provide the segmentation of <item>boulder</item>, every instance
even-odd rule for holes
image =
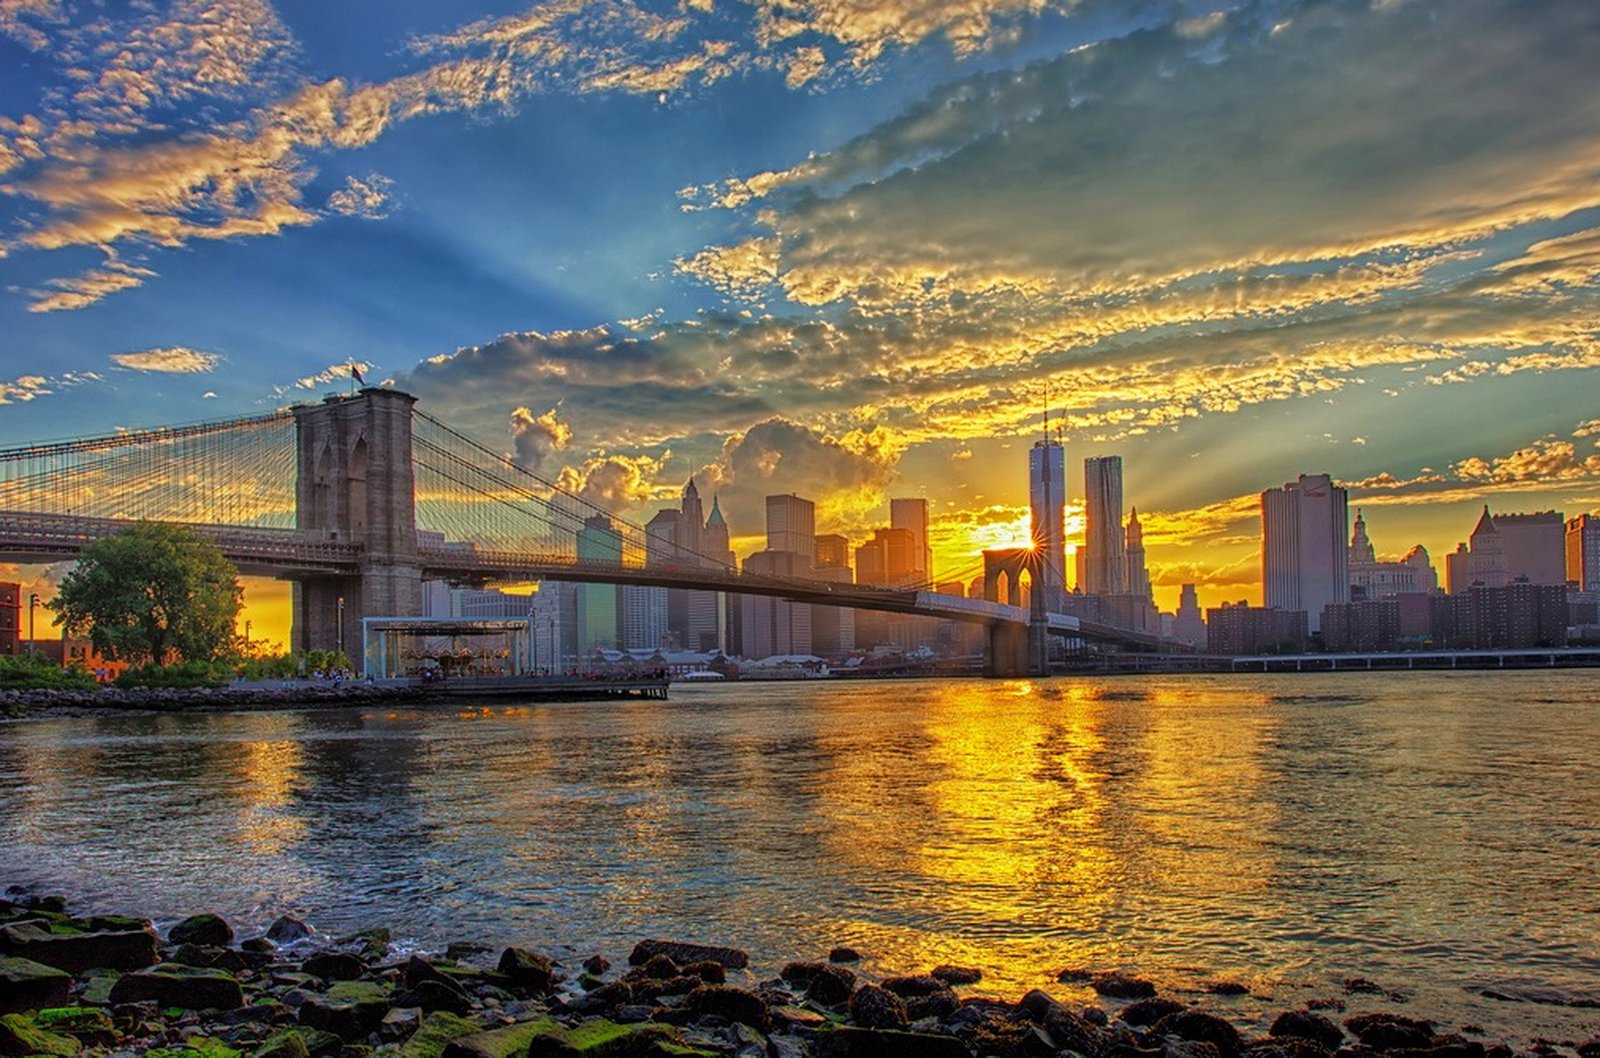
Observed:
[[[233,942],[234,931],[221,916],[214,913],[203,913],[188,917],[172,927],[168,935],[169,943],[176,945],[191,944],[210,947],[227,947]]]
[[[1273,1022],[1269,1030],[1270,1036],[1297,1038],[1312,1041],[1331,1051],[1339,1049],[1344,1039],[1344,1032],[1329,1019],[1312,1011],[1284,1011]]]
[[[310,1053],[304,1038],[300,1033],[294,1030],[285,1030],[267,1039],[252,1053],[251,1058],[310,1058]]]
[[[587,973],[598,976],[608,972],[611,968],[611,963],[604,956],[596,954],[585,960],[582,965]]]
[[[714,1058],[719,1052],[686,1046],[680,1033],[668,1026],[646,1023],[620,1024],[600,1019],[570,1028],[554,1027],[550,1031],[535,1035],[529,1042],[528,1058]]]
[[[906,997],[905,1001],[908,1017],[914,1022],[931,1017],[944,1019],[960,1008],[960,999],[951,989],[945,988],[930,994]]]
[[[487,1031],[480,1031],[451,1038],[445,1045],[440,1058],[521,1058],[529,1053],[529,1046],[535,1038],[556,1031],[560,1026],[553,1021],[546,1019],[517,1024]]]
[[[715,961],[728,969],[745,969],[749,964],[748,954],[740,949],[661,940],[646,940],[637,943],[629,957],[629,965],[641,965],[657,954],[666,955],[680,965],[707,960]]]
[[[362,977],[368,969],[365,963],[355,955],[341,952],[322,952],[306,958],[301,965],[301,971],[327,981],[353,981]]]
[[[1180,1012],[1185,1009],[1183,1004],[1170,999],[1154,997],[1135,1001],[1123,1010],[1120,1015],[1121,1020],[1128,1025],[1139,1028],[1155,1024],[1165,1017]]]
[[[915,976],[898,976],[886,978],[882,982],[882,987],[904,998],[932,995],[944,991],[947,987],[943,981],[931,975],[917,975]]]
[[[552,962],[548,957],[514,947],[504,950],[497,966],[498,972],[508,977],[514,991],[526,993],[542,993],[550,991],[558,979]]]
[[[1578,1045],[1576,1049],[1578,1055],[1582,1058],[1600,1058],[1600,1036],[1597,1036]]]
[[[107,1012],[101,1009],[89,1007],[55,1007],[41,1010],[32,1016],[35,1024],[48,1031],[68,1035],[87,1045],[98,1047],[110,1047],[118,1040],[113,1020]]]
[[[48,1007],[62,1006],[67,1003],[72,981],[71,975],[57,968],[20,957],[0,957],[0,1014],[16,1013]]]
[[[976,968],[955,966],[947,963],[934,968],[930,973],[931,976],[949,985],[965,985],[978,983],[982,978],[982,971]]]
[[[1151,1031],[1158,1036],[1175,1036],[1183,1040],[1212,1043],[1222,1058],[1237,1058],[1241,1048],[1241,1038],[1239,1032],[1232,1024],[1217,1016],[1196,1010],[1185,1010],[1167,1016],[1155,1024]]]
[[[692,1019],[713,1015],[767,1032],[771,1027],[770,1016],[761,997],[745,989],[723,985],[701,985],[687,994],[683,1006]]]
[[[161,964],[137,972],[125,974],[112,986],[109,999],[114,1004],[153,1001],[161,1007],[181,1007],[191,1009],[235,1009],[245,1004],[241,985],[233,975],[219,969],[203,969],[170,964]]]
[[[139,969],[153,965],[159,961],[157,950],[158,939],[153,930],[145,929],[69,934],[52,934],[37,925],[22,924],[0,927],[0,954],[20,957],[74,974],[97,968],[128,970]]]
[[[1434,1026],[1428,1022],[1388,1013],[1374,1013],[1355,1016],[1346,1020],[1345,1025],[1366,1047],[1379,1051],[1428,1048],[1433,1044]]]
[[[1123,974],[1119,972],[1096,974],[1089,983],[1097,994],[1117,999],[1140,999],[1156,996],[1156,989],[1153,983],[1144,979]]]
[[[970,1058],[971,1052],[962,1041],[953,1036],[879,1029],[845,1027],[819,1035],[816,1044],[817,1058]]]
[[[844,946],[838,946],[829,951],[829,962],[836,963],[855,962],[860,961],[861,955],[857,950]]]
[[[905,1004],[899,996],[881,987],[869,984],[861,987],[850,997],[848,1007],[850,1020],[857,1026],[867,1029],[903,1029],[908,1026],[909,1020]]]
[[[380,961],[388,955],[392,939],[392,932],[386,927],[374,927],[341,938],[336,942],[341,945],[358,947],[361,958],[369,962]]]
[[[855,988],[856,976],[852,971],[830,963],[814,962],[792,962],[784,966],[779,975],[786,981],[804,988],[807,997],[823,1005],[832,1006],[848,1002]]]
[[[313,937],[313,931],[304,921],[288,916],[281,916],[271,924],[266,932],[266,938],[278,945],[286,945]]]
[[[82,1045],[73,1037],[52,1032],[40,1026],[27,1016],[18,1012],[0,1016],[0,1056],[7,1058],[24,1058],[28,1056],[52,1056],[56,1058],[73,1058],[81,1049]]]
[[[462,1016],[467,1014],[474,1008],[471,1000],[462,990],[431,980],[424,980],[391,996],[393,1006],[405,1008],[417,1008],[425,1012],[443,1011]]]
[[[389,997],[381,987],[375,984],[359,982],[342,982],[329,988],[326,994],[308,996],[297,1011],[300,1024],[334,1034],[347,1043],[361,1040],[378,1028],[391,1007]]]
[[[442,1058],[444,1049],[452,1040],[482,1032],[482,1027],[474,1022],[447,1012],[430,1012],[422,1021],[417,1029],[401,1048],[400,1058]]]
[[[725,984],[727,978],[726,969],[722,964],[711,960],[701,960],[682,967],[681,973],[698,979],[708,984]]]

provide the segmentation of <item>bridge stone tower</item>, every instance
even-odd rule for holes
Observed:
[[[331,396],[321,403],[294,408],[297,433],[297,529],[325,532],[330,540],[358,544],[362,549],[357,576],[312,576],[296,581],[294,588],[293,639],[296,650],[342,648],[354,659],[361,651],[361,618],[368,616],[412,616],[421,612],[421,583],[417,544],[412,437],[413,396],[392,389],[366,388],[351,396]]]

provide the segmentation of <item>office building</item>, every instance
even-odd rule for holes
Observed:
[[[1566,524],[1561,514],[1555,511],[1493,515],[1485,504],[1468,542],[1461,544],[1446,560],[1447,589],[1451,595],[1459,594],[1474,586],[1503,587],[1518,581],[1536,585],[1563,585],[1567,582]]]
[[[908,530],[913,535],[912,568],[919,584],[932,583],[932,555],[929,534],[929,502],[922,498],[891,498],[891,528]]]
[[[1309,616],[1302,611],[1289,611],[1274,607],[1254,607],[1241,602],[1233,605],[1227,604],[1206,611],[1207,652],[1224,655],[1285,654],[1301,653],[1306,649]]]
[[[1065,593],[1068,583],[1065,531],[1065,506],[1066,502],[1065,449],[1060,443],[1045,439],[1034,444],[1029,455],[1029,491],[1031,540],[1042,554],[1044,566],[1041,575],[1048,605]]]
[[[1565,576],[1568,583],[1576,586],[1577,591],[1586,592],[1600,592],[1600,517],[1595,514],[1581,514],[1566,522],[1564,539],[1565,549]]]
[[[1122,517],[1123,487],[1122,462],[1120,456],[1090,457],[1084,462],[1085,554],[1082,590],[1095,596],[1127,593],[1126,549]]]
[[[1430,556],[1422,544],[1415,545],[1399,562],[1382,562],[1377,559],[1362,512],[1358,509],[1348,550],[1348,575],[1351,601],[1388,599],[1402,594],[1431,593],[1437,589],[1437,574],[1431,565]]]
[[[1346,537],[1348,526],[1347,493],[1326,475],[1301,475],[1295,482],[1261,493],[1263,598],[1265,608],[1306,613],[1310,632],[1318,632],[1324,606],[1349,601],[1348,547]]]
[[[1142,527],[1135,507],[1131,513],[1125,529],[1127,584],[1127,593],[1138,598],[1153,599],[1152,588],[1146,563],[1145,551],[1142,539]]]
[[[815,510],[813,502],[792,494],[766,496],[766,524],[767,550],[792,553],[803,557],[806,564],[810,563],[815,552]]]
[[[1180,600],[1173,622],[1172,637],[1178,641],[1198,648],[1206,645],[1206,625],[1198,603],[1195,584],[1182,584],[1180,590]]]
[[[16,582],[0,582],[0,655],[14,655],[18,653],[23,641],[21,634],[22,610],[22,586]]]
[[[764,596],[740,596],[742,646],[741,651],[746,658],[758,659],[779,655],[808,655],[813,653],[812,622],[812,606]],[[745,573],[795,578],[809,578],[813,572],[811,555],[769,549],[749,556],[744,563]]]
[[[874,531],[873,539],[858,547],[855,553],[856,583],[884,587],[902,587],[913,586],[920,580],[915,565],[917,558],[917,547],[915,535],[910,530],[899,528],[881,528]]]
[[[597,649],[618,647],[620,637],[619,589],[616,585],[595,584],[581,584],[577,594],[578,654],[587,658]],[[620,563],[622,559],[622,537],[608,516],[601,514],[585,518],[584,527],[577,532],[577,559]]]

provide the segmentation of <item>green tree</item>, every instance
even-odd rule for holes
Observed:
[[[68,635],[88,636],[98,652],[117,659],[161,665],[173,659],[210,662],[227,652],[234,643],[234,629],[243,598],[237,571],[215,546],[189,528],[141,521],[86,547],[74,569],[60,583],[58,594],[51,604],[57,615],[55,621]]]

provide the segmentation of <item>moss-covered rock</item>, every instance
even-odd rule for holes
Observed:
[[[87,933],[54,934],[36,923],[0,927],[0,954],[21,957],[74,974],[96,968],[139,969],[158,963],[157,938],[152,929]]]
[[[286,1030],[276,1034],[264,1041],[252,1054],[251,1058],[310,1058],[309,1050],[301,1033],[295,1030]]]
[[[381,986],[368,982],[347,982],[335,984],[324,995],[313,995],[300,1005],[298,1016],[302,1025],[332,1033],[348,1043],[361,1039],[376,1030],[391,1007],[388,994]]]
[[[109,1046],[117,1040],[115,1027],[109,1014],[103,1009],[80,1006],[45,1008],[32,1015],[36,1024],[50,1031],[70,1035],[84,1043],[93,1046]]]
[[[177,1007],[191,1009],[235,1009],[244,1005],[243,992],[238,980],[224,970],[182,966],[175,964],[162,964],[124,975],[110,989],[110,998],[113,1004],[147,1001],[154,1001],[162,1007]]]
[[[146,1052],[143,1058],[240,1058],[241,1052],[220,1040],[202,1036],[195,1036],[176,1046],[154,1048]]]
[[[498,972],[508,978],[514,991],[529,993],[540,993],[549,991],[556,981],[556,974],[551,960],[547,957],[512,946],[504,951],[497,966]]]
[[[172,927],[168,936],[169,942],[176,945],[189,944],[214,947],[225,947],[233,943],[234,931],[220,915],[213,913],[202,913],[187,918]]]
[[[482,1032],[482,1026],[463,1017],[443,1011],[427,1014],[417,1029],[401,1048],[400,1058],[441,1058],[446,1047],[452,1040]]]
[[[68,1000],[72,979],[68,973],[50,966],[24,958],[14,957],[0,957],[0,1014],[16,1013],[48,1007],[64,1005]]]
[[[659,1024],[619,1024],[605,1020],[597,1020],[569,1028],[558,1028],[535,1036],[529,1043],[528,1058],[715,1058],[717,1052],[690,1047],[675,1029]]]
[[[453,1038],[446,1044],[442,1052],[442,1058],[523,1058],[534,1038],[559,1030],[562,1026],[551,1020],[543,1019]]]
[[[54,1032],[39,1025],[26,1014],[14,1013],[0,1016],[0,1056],[7,1058],[23,1058],[27,1056],[53,1056],[57,1058],[73,1058],[82,1048],[81,1042],[71,1036]]]

